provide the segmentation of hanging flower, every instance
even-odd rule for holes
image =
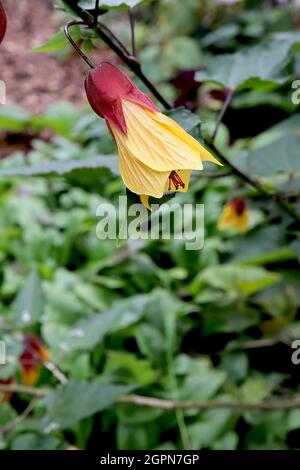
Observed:
[[[85,85],[87,96],[91,106],[97,114],[105,119],[118,147],[120,172],[125,185],[134,193],[138,194],[143,204],[149,208],[148,196],[160,198],[167,192],[187,192],[190,178],[193,169],[203,170],[203,161],[208,161],[221,165],[214,156],[202,145],[182,128],[173,120],[161,113],[154,103],[143,93],[134,84],[121,70],[111,64],[105,62],[90,71],[86,79]]]
[[[247,231],[249,224],[249,212],[246,205],[245,201],[241,199],[233,199],[226,203],[219,219],[218,226],[219,230],[233,229],[243,234]]]
[[[49,356],[48,349],[46,348],[38,337],[32,334],[30,334],[25,337],[24,344],[25,348],[19,359],[21,365],[21,369],[22,381],[26,386],[32,386],[36,384],[39,378],[40,366],[43,362],[47,362],[49,360]]]
[[[1,2],[0,0],[0,45],[5,35],[6,31],[7,24],[7,20],[6,16],[5,11]]]

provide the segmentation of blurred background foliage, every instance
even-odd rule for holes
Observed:
[[[260,403],[291,399],[300,391],[298,367],[291,362],[291,342],[300,338],[299,317],[300,293],[300,226],[271,200],[262,196],[233,175],[217,177],[222,170],[206,166],[202,174],[195,174],[188,193],[176,195],[174,202],[205,203],[205,243],[202,251],[186,251],[184,240],[127,241],[120,246],[113,240],[99,241],[96,236],[96,207],[103,202],[117,203],[125,188],[118,175],[115,146],[103,122],[85,104],[79,107],[59,98],[39,115],[12,102],[0,107],[1,148],[0,190],[0,330],[7,347],[7,364],[0,369],[0,384],[26,385],[45,396],[34,396],[21,390],[0,395],[0,449],[61,449],[73,446],[84,449],[284,449],[300,447],[300,409],[261,410]],[[197,137],[209,138],[229,87],[236,92],[217,135],[216,146],[244,172],[260,180],[272,192],[281,193],[300,214],[299,106],[292,103],[292,81],[299,77],[300,13],[296,2],[272,1],[163,0],[148,2],[107,0],[101,20],[115,31],[125,43],[131,43],[126,6],[135,7],[137,51],[145,73],[178,109],[176,118]],[[256,409],[167,410],[120,402],[120,398],[131,393],[170,400],[189,400],[206,403],[215,401],[258,404]],[[250,217],[247,234],[217,229],[224,205],[235,197],[244,200]],[[52,54],[61,63],[72,54],[61,31],[35,51]],[[94,35],[78,29],[75,35],[91,56],[102,45]],[[70,9],[56,13],[58,25],[70,18]],[[80,7],[92,11],[94,0],[79,0]],[[83,96],[83,77],[78,89]]]

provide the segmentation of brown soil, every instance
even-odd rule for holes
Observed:
[[[30,48],[43,44],[57,32],[62,20],[62,14],[54,10],[55,0],[2,0],[8,19],[8,27],[6,35],[0,47],[0,79],[5,81],[7,90],[7,103],[15,102],[23,106],[30,111],[39,113],[43,111],[47,105],[59,100],[67,100],[77,105],[85,101],[85,95],[83,85],[84,78],[88,68],[77,55],[70,52],[67,56],[61,57],[46,53],[38,53],[30,52]],[[92,53],[94,58],[97,62],[106,57],[115,60],[111,52],[104,49]]]

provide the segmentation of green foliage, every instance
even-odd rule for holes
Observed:
[[[300,42],[300,37],[298,33],[293,34],[280,34],[271,41],[266,43],[241,50],[232,54],[220,55],[211,58],[204,73],[200,72],[197,75],[198,80],[215,82],[225,87],[233,89],[254,88],[259,88],[271,86],[277,83],[281,83],[290,77],[282,72],[290,59],[288,53],[293,45]]]
[[[23,327],[29,326],[34,324],[40,322],[44,311],[44,295],[41,283],[41,280],[36,271],[32,271],[26,280],[23,289],[20,290],[12,306],[13,316],[13,322],[16,326]]]
[[[97,206],[101,203],[118,204],[118,197],[124,194],[124,186],[119,176],[115,144],[103,121],[90,110],[59,101],[38,117],[14,103],[0,107],[1,148],[4,152],[0,170],[1,217],[0,222],[0,339],[6,342],[8,362],[0,370],[0,383],[12,379],[17,385],[22,382],[20,356],[24,351],[24,339],[28,333],[38,336],[50,352],[47,367],[39,364],[39,377],[35,388],[44,396],[33,401],[31,413],[20,415],[32,399],[29,394],[16,392],[9,401],[0,402],[0,449],[66,449],[70,445],[93,449],[101,443],[117,449],[182,449],[188,438],[190,449],[278,449],[297,448],[300,420],[299,409],[266,411],[259,408],[261,401],[287,400],[300,392],[298,381],[293,377],[298,368],[291,363],[291,342],[299,337],[300,275],[300,234],[298,224],[271,198],[264,197],[234,175],[224,176],[228,168],[217,169],[205,161],[203,172],[193,175],[188,193],[177,194],[170,203],[205,204],[205,242],[202,250],[187,251],[183,240],[97,240]],[[291,102],[290,80],[297,78],[299,33],[293,31],[294,13],[290,6],[275,9],[247,6],[250,2],[226,8],[215,2],[165,0],[146,6],[147,1],[100,1],[101,12],[140,5],[136,35],[144,71],[173,99],[188,89],[189,83],[181,88],[168,81],[183,69],[200,68],[196,79],[206,82],[184,102],[195,107],[195,114],[180,106],[168,114],[197,139],[210,138],[222,103],[215,98],[216,88],[235,88],[236,94],[216,137],[216,147],[241,170],[257,179],[270,192],[279,192],[299,213],[299,108]],[[248,411],[238,408],[168,410],[127,401],[132,393],[146,397],[207,403],[215,402],[256,405],[256,409]],[[233,198],[244,198],[250,217],[248,231],[242,235],[233,230],[220,231],[218,221],[225,204]],[[60,32],[37,51],[54,52],[65,49],[67,43]],[[29,138],[29,145],[11,149],[10,142],[14,136]],[[128,12],[111,11],[111,22],[127,21]],[[75,39],[91,39],[95,46],[93,34],[74,28]],[[93,13],[95,0],[73,1]]]
[[[96,379],[90,382],[80,381],[74,381],[70,382],[66,385],[61,385],[51,394],[45,400],[45,404],[47,412],[46,416],[42,421],[41,426],[48,432],[71,427],[75,423],[82,419],[92,415],[110,406],[117,401],[118,398],[132,391],[134,386],[127,386],[108,384],[102,383],[101,379]]]

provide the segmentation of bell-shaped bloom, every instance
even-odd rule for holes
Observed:
[[[5,35],[7,26],[7,19],[5,11],[3,6],[0,0],[0,45]]]
[[[250,216],[245,201],[241,199],[233,199],[226,203],[220,216],[218,224],[218,228],[221,230],[233,229],[243,234],[248,230]]]
[[[25,337],[24,344],[24,350],[19,359],[21,365],[21,369],[22,381],[26,386],[32,386],[36,384],[39,378],[40,372],[40,365],[49,360],[49,354],[47,349],[43,343],[41,342],[40,338],[32,334],[30,334]]]
[[[148,197],[161,198],[165,192],[183,191],[187,191],[192,170],[203,170],[203,160],[221,165],[212,154],[173,120],[160,112],[150,98],[140,91],[127,75],[111,64],[105,62],[90,71],[86,79],[85,85],[87,96],[91,106],[97,114],[105,119],[118,147],[120,172],[125,185],[134,193],[139,194],[143,204],[149,208]]]

